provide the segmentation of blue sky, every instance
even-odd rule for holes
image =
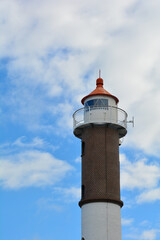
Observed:
[[[129,121],[134,115],[135,119],[135,128],[129,125],[127,134],[120,149],[121,175],[121,195],[125,205],[122,209],[122,240],[160,240],[160,163],[159,159],[160,155],[160,113],[159,109],[160,95],[160,2],[156,0],[104,0],[66,0],[28,0],[0,0],[0,137],[0,194],[1,198],[0,211],[0,240],[40,240],[67,239],[74,240],[80,238],[80,210],[78,203],[80,196],[81,161],[80,156],[80,140],[74,137],[72,131],[72,115],[75,110],[82,107],[80,100],[94,89],[99,68],[101,69],[105,88],[120,99],[119,107],[124,109],[129,115]]]

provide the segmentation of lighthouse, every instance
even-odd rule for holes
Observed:
[[[127,133],[127,113],[118,107],[118,103],[119,101],[117,97],[111,94],[103,88],[103,80],[100,75],[96,82],[96,89],[82,99],[81,101],[84,107],[74,112],[73,117],[73,131],[75,136],[81,139],[82,174],[81,193],[81,199],[79,203],[81,210],[81,240],[121,240],[121,209],[123,203],[120,197],[120,175],[119,152],[119,147],[121,140]]]

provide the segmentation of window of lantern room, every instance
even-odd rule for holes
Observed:
[[[86,102],[85,101],[85,105],[86,111],[90,109],[96,109],[101,108],[99,109],[105,108],[103,109],[108,109],[108,99],[92,99],[94,100],[90,100]]]

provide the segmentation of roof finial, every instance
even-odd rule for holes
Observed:
[[[97,87],[103,87],[103,79],[101,77],[101,70],[99,68],[99,77],[96,82]]]

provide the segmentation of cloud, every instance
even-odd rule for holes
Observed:
[[[135,219],[126,219],[122,218],[121,221],[121,222],[123,226],[128,226],[132,224],[134,220]]]
[[[63,132],[65,134],[71,132],[72,132],[73,125],[73,121],[72,116],[74,109],[73,111],[73,106],[69,103],[68,102],[61,104],[62,103],[55,105],[57,106],[52,107],[51,110],[52,113],[57,115],[56,123],[57,125],[57,130],[56,128],[57,133],[61,133]]]
[[[44,139],[39,137],[38,136],[34,137],[30,140],[25,136],[22,136],[18,138],[13,142],[7,142],[0,145],[1,156],[2,154],[7,155],[13,153],[19,153],[23,151],[30,150],[36,150],[34,149],[40,150],[44,150],[45,148],[45,151],[48,150],[54,151],[60,147],[56,146],[55,146],[51,144]]]
[[[60,212],[64,210],[64,206],[67,204],[68,204],[79,201],[80,200],[81,190],[80,188],[72,186],[73,187],[64,188],[60,187],[56,187],[53,189],[52,196],[47,198],[42,198],[38,199],[37,204],[38,208],[41,210],[57,211]]]
[[[139,190],[135,192],[135,202],[139,204],[141,203],[148,202],[153,202],[159,200],[160,200],[160,188],[159,184],[160,180],[160,167],[158,163],[154,162],[150,162],[145,158],[135,159],[135,161],[129,161],[124,154],[120,154],[121,170],[121,188],[124,190],[132,191],[137,190]]]
[[[131,239],[135,239],[139,240],[137,239],[144,240],[155,240],[159,238],[156,238],[160,236],[158,236],[159,234],[159,230],[155,229],[151,229],[149,230],[143,230],[143,232],[142,232],[137,235],[138,234],[133,232],[130,234],[126,235],[127,238]]]
[[[5,86],[10,86],[10,90],[6,90],[1,97],[1,114],[3,122],[8,121],[18,121],[24,124],[31,129],[38,129],[42,131],[50,131],[54,132],[57,127],[66,125],[66,128],[59,128],[62,132],[67,128],[71,128],[71,116],[72,108],[79,107],[81,97],[87,94],[95,88],[95,80],[98,74],[98,69],[101,68],[106,87],[110,92],[119,97],[121,106],[128,112],[130,116],[134,115],[136,120],[136,126],[133,131],[129,130],[129,136],[126,144],[133,145],[149,153],[160,155],[159,146],[160,142],[159,138],[160,124],[159,122],[160,114],[156,107],[160,99],[159,67],[160,61],[160,46],[159,44],[160,36],[158,23],[160,22],[159,8],[160,4],[158,1],[144,1],[138,2],[134,0],[127,1],[123,0],[106,1],[102,0],[98,3],[90,0],[84,1],[67,1],[39,0],[29,1],[7,0],[0,2],[0,18],[1,28],[0,51],[1,67],[5,67],[7,74]],[[54,129],[48,118],[58,119],[55,123]],[[52,106],[59,108],[59,111],[53,111]],[[66,121],[64,125],[64,118]],[[146,138],[146,131],[148,135]]]
[[[23,136],[18,138],[13,142],[14,143],[9,144],[12,148],[16,147],[20,150],[21,148],[25,149],[29,148],[28,149],[34,148],[32,149],[42,149],[46,148],[45,149],[49,148],[50,149],[55,150],[59,147],[58,146],[54,146],[52,145],[48,142],[42,138],[38,137],[38,136],[33,138],[31,141],[26,141],[28,140],[27,137]]]
[[[157,200],[160,200],[160,188],[155,188],[157,189],[153,189],[147,190],[141,193],[137,198],[137,202],[140,203],[149,202],[153,202]]]
[[[81,188],[76,187],[62,188],[57,187],[53,189],[55,190],[54,191],[61,195],[63,195],[64,200],[67,202],[78,201],[80,199],[81,193]]]
[[[70,197],[74,200],[80,199],[81,192],[81,188],[71,187],[72,188],[64,189],[63,190],[64,194],[68,197]]]
[[[27,137],[23,136],[17,139],[16,140],[12,145],[15,146],[20,147],[24,147],[29,148],[27,147],[31,148],[36,147],[41,148],[45,145],[45,141],[42,139],[38,137],[34,137],[32,141],[28,143],[24,141],[27,139],[25,138]]]
[[[81,157],[77,157],[75,160],[76,163],[81,163]]]
[[[157,230],[153,229],[149,230],[145,230],[140,237],[140,239],[147,240],[155,240],[157,236],[156,232],[157,234]]]
[[[49,153],[45,152],[41,152],[37,150],[29,150],[22,153],[13,154],[8,156],[0,157],[0,185],[4,188],[14,189],[18,189],[24,187],[32,187],[30,186],[38,187],[52,185],[60,181],[65,177],[67,173],[73,170],[73,167],[66,162],[55,158],[54,156]]]
[[[40,209],[47,210],[52,211],[50,210],[55,211],[62,211],[62,206],[56,203],[55,200],[56,199],[50,198],[40,198],[37,202],[37,204]]]
[[[160,167],[158,164],[150,163],[149,163],[147,159],[144,159],[136,160],[133,162],[129,161],[126,157],[126,156],[122,154],[120,155],[121,167],[121,187],[125,189],[131,189],[129,190],[138,189],[142,189],[140,190],[147,189],[151,189],[157,186],[160,179]]]

